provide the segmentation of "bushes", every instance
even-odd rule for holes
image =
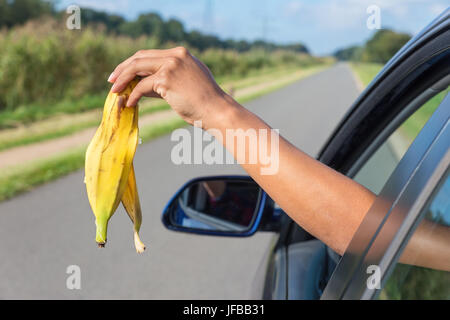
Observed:
[[[396,32],[388,29],[380,29],[362,46],[352,46],[338,50],[333,54],[337,59],[342,60],[359,61],[364,62],[381,63],[385,64],[396,52],[408,42],[411,37],[409,34]]]
[[[235,75],[244,76],[254,70],[258,70],[264,68],[284,67],[288,66],[297,67],[302,67],[325,62],[323,59],[313,57],[309,55],[301,53],[296,53],[292,51],[278,50],[272,52],[268,52],[262,49],[252,49],[246,52],[240,53],[233,50],[213,49],[209,49],[199,54],[199,58],[207,65],[215,76]]]
[[[85,27],[81,30],[67,30],[63,22],[47,17],[37,20],[0,32],[0,110],[22,108],[33,105],[52,105],[61,101],[78,100],[85,96],[103,94],[108,90],[110,85],[106,82],[107,77],[117,64],[140,49],[160,47],[156,38],[143,36],[136,38],[109,34],[101,27]],[[262,68],[290,65],[299,66],[320,62],[306,54],[284,51],[276,51],[269,53],[261,49],[255,49],[242,53],[233,50],[209,49],[203,52],[192,51],[209,66],[215,76],[234,75],[245,75],[250,71]]]
[[[0,34],[0,110],[6,108],[11,109],[30,104],[54,103],[63,99],[79,98],[87,94],[97,94],[106,90],[108,86],[105,80],[116,64],[126,57],[137,51],[140,46],[148,46],[151,41],[147,39],[132,40],[124,37],[108,36],[101,29],[85,28],[81,31],[76,30],[72,31],[68,30],[61,24],[52,19],[44,19],[37,21],[32,21],[23,26],[13,28]]]

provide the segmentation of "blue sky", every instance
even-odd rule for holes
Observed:
[[[449,5],[449,0],[150,0],[146,1],[118,0],[80,0],[76,1],[60,0],[58,7],[63,8],[71,4],[76,4],[119,14],[128,19],[135,19],[140,13],[155,11],[161,14],[164,18],[175,17],[182,21],[188,30],[196,29],[209,33],[215,34],[222,38],[228,38],[252,40],[260,38],[280,43],[304,42],[313,53],[321,55],[331,53],[338,48],[362,43],[372,35],[375,30],[369,30],[366,26],[366,21],[368,17],[366,10],[369,5],[379,5],[381,12],[381,28],[389,28],[414,34],[418,32]]]

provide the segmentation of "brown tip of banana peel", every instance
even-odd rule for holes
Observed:
[[[101,248],[105,248],[105,244],[107,243],[97,243],[98,247]]]
[[[118,98],[118,107],[121,109],[125,107],[125,103],[126,97],[125,97],[122,95],[121,94]]]

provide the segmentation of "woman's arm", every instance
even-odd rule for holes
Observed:
[[[258,156],[256,163],[240,162],[243,167],[249,174],[289,216],[306,230],[340,254],[344,252],[365,215],[375,200],[375,195],[366,188],[305,154],[280,136],[278,146],[278,169],[270,174],[260,174],[267,165]],[[249,129],[254,130],[258,137],[264,131],[270,133],[271,128],[257,116],[245,109],[219,88],[207,67],[183,48],[175,48],[168,50],[153,50],[141,51],[125,61],[116,68],[108,80],[114,83],[112,91],[119,92],[137,75],[145,77],[136,87],[128,100],[129,105],[135,105],[141,96],[159,97],[165,99],[174,110],[186,121],[191,124],[200,120],[202,128],[212,133],[239,162],[238,144],[232,144],[225,138],[229,129],[245,131]],[[245,143],[245,159],[249,159],[249,155],[254,155],[261,146],[257,143]],[[270,139],[266,139],[269,150],[277,150]]]

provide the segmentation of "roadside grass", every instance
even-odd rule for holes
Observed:
[[[400,129],[402,133],[409,142],[413,141],[437,108],[445,97],[449,92],[449,89],[446,89],[433,97],[429,100],[423,105],[401,125]]]
[[[371,63],[351,62],[350,65],[352,69],[360,79],[364,86],[367,86],[375,77],[382,68],[384,66],[381,64],[375,63]]]
[[[235,97],[236,101],[240,103],[244,103],[255,99],[259,97],[282,88],[290,84],[317,73],[324,70],[330,66],[328,63],[327,65],[323,65],[311,67],[299,71],[295,73],[291,77],[284,79],[279,80],[281,81],[276,81],[271,85],[253,92],[249,92],[248,94],[243,95],[240,97]]]
[[[35,186],[57,178],[78,169],[82,167],[84,163],[84,155],[85,147],[71,151],[43,160],[37,161],[34,163],[15,167],[0,174],[0,202],[10,198],[19,193],[27,191]]]
[[[45,130],[41,133],[33,134],[26,133],[20,134],[18,138],[14,139],[8,138],[6,134],[0,135],[0,151],[10,148],[25,145],[39,142],[71,134],[87,128],[92,127],[98,124],[98,121],[91,121],[78,124],[71,125],[58,129],[53,129],[49,131]]]
[[[106,92],[99,97],[89,96],[79,101],[72,104],[68,101],[61,102],[52,107],[34,106],[30,108],[20,108],[13,112],[7,111],[0,113],[0,128],[3,126],[19,125],[19,128],[0,130],[0,147],[0,151],[10,148],[39,142],[72,134],[81,130],[99,125],[101,118],[101,108],[98,107],[103,105]],[[291,74],[294,81],[318,71],[328,66],[324,64],[309,67],[298,70],[294,70],[286,68],[268,69],[261,70],[260,72],[253,72],[252,76],[242,79],[237,79],[231,84],[231,77],[225,78],[220,80],[225,90],[230,89],[232,85],[234,90],[244,89],[255,85],[262,84],[273,80],[275,84],[272,89],[266,90],[262,90],[266,93],[279,88],[289,83]],[[163,101],[154,99],[145,99],[140,103],[140,116],[170,109],[169,105]],[[250,97],[238,98],[241,103],[253,98],[252,93]],[[288,79],[284,80],[287,74]],[[18,120],[23,121],[18,124]]]
[[[12,110],[7,109],[0,112],[0,129],[6,129],[28,124],[49,118],[51,116],[63,114],[71,114],[83,112],[95,109],[103,106],[104,100],[107,94],[107,91],[94,95],[87,95],[82,98],[75,100],[65,100],[50,104],[36,104],[21,106]]]
[[[19,194],[30,190],[34,187],[58,178],[80,169],[84,166],[84,158],[87,145],[70,151],[65,151],[53,156],[27,164],[9,167],[0,174],[0,202],[11,198]],[[174,118],[140,128],[139,135],[143,143],[164,135],[169,133],[178,128],[184,127],[188,125],[180,118],[174,115]],[[242,103],[255,99],[308,76],[321,71],[330,65],[323,65],[310,68],[306,71],[299,73],[292,77],[286,80],[276,82],[272,85],[260,90],[241,97],[237,100]],[[157,110],[164,110],[170,107],[164,103],[159,103],[143,109],[143,114]]]
[[[11,148],[39,142],[64,136],[72,134],[85,129],[98,126],[101,119],[101,109],[97,109],[79,114],[57,116],[34,123],[27,126],[11,129],[0,130],[0,151]],[[152,100],[154,101],[147,100],[140,108],[139,112],[140,116],[148,114],[170,109],[167,103],[160,101]]]
[[[399,128],[402,135],[406,140],[406,142],[412,142],[428,120],[448,93],[450,89],[446,89],[430,99],[405,121]],[[364,85],[367,86],[374,78],[384,65],[369,63],[351,63],[351,67]]]

